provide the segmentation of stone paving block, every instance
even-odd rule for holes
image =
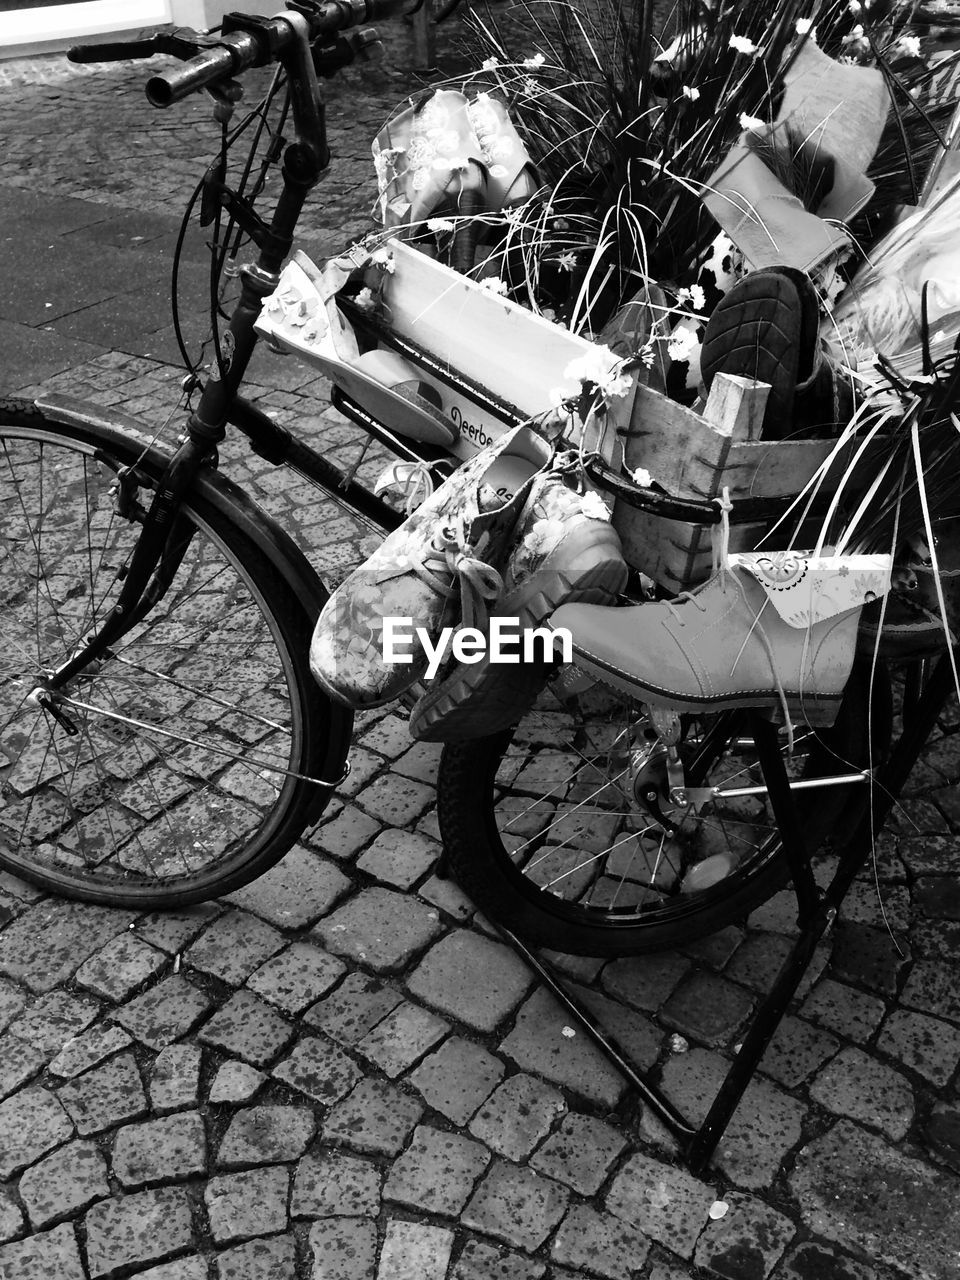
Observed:
[[[690,958],[698,960],[716,970],[722,969],[728,962],[744,939],[744,930],[737,926],[730,925],[704,938],[691,941],[683,946],[683,954]],[[794,920],[796,915],[795,899],[794,901]]]
[[[84,1269],[80,1258],[73,1226],[65,1223],[49,1231],[33,1235],[25,1239],[0,1247],[0,1280],[52,1280],[85,1280]]]
[[[207,1280],[208,1272],[206,1260],[201,1255],[193,1254],[162,1263],[145,1271],[137,1273],[137,1280]]]
[[[203,1043],[211,1045],[258,1067],[264,1067],[282,1051],[294,1034],[294,1029],[269,1005],[249,991],[241,990],[236,992],[200,1031],[199,1038]]]
[[[382,1070],[389,1078],[395,1078],[413,1065],[446,1035],[450,1028],[447,1022],[430,1012],[410,1002],[402,1002],[357,1044],[358,1051]]]
[[[204,1173],[206,1169],[206,1141],[204,1124],[199,1112],[187,1112],[124,1127],[119,1130],[114,1141],[112,1159],[113,1174],[125,1188],[136,1188],[155,1182],[172,1182]]]
[[[289,1162],[297,1159],[302,1155],[314,1134],[315,1122],[312,1110],[302,1107],[280,1106],[260,1106],[241,1110],[234,1116],[221,1142],[217,1159],[219,1165],[226,1168]]]
[[[426,904],[384,888],[374,887],[362,891],[348,900],[318,924],[316,931],[326,947],[334,953],[347,956],[381,972],[394,971],[404,966],[442,931],[437,911]]]
[[[470,1132],[496,1152],[515,1162],[525,1159],[568,1110],[562,1094],[551,1086],[525,1073],[518,1073],[504,1081],[484,1103],[469,1125]]]
[[[458,1125],[463,1125],[484,1101],[506,1072],[503,1063],[480,1046],[459,1037],[454,1036],[449,1038],[420,1064],[407,1078],[423,1097],[428,1105]]]
[[[400,1152],[420,1118],[423,1108],[416,1099],[392,1085],[372,1078],[364,1078],[349,1095],[333,1107],[323,1125],[323,1138],[339,1141],[359,1151],[393,1157]]]
[[[39,1086],[32,1086],[18,1092],[0,1104],[0,1181],[4,1180],[35,1162],[72,1136],[74,1125],[55,1094]]]
[[[723,1218],[709,1221],[697,1245],[693,1261],[727,1280],[765,1280],[780,1260],[796,1232],[796,1227],[789,1219],[755,1198],[732,1191],[723,1195],[729,1209]]]
[[[331,1217],[314,1223],[310,1228],[309,1241],[313,1256],[312,1280],[373,1280],[377,1247],[377,1230],[374,1221],[363,1217]]]
[[[607,964],[603,970],[601,982],[604,990],[610,995],[637,1009],[655,1012],[670,996],[691,967],[689,958],[669,952],[656,955],[618,959]]]
[[[192,967],[234,985],[241,983],[267,959],[281,949],[284,943],[283,935],[253,914],[233,909],[221,915],[202,932],[184,954],[184,961]]]
[[[901,995],[901,1004],[960,1024],[960,991],[956,979],[956,966],[952,960],[920,960],[913,965]]]
[[[857,1048],[849,1047],[843,1049],[817,1076],[810,1088],[810,1097],[836,1115],[843,1115],[881,1129],[895,1140],[905,1137],[914,1117],[914,1096],[909,1081],[897,1072]]]
[[[769,990],[792,946],[792,940],[777,934],[756,933],[747,935],[723,971],[724,977],[762,995]]]
[[[96,1018],[100,1007],[92,1000],[76,997],[65,991],[52,991],[39,998],[18,1018],[11,1024],[10,1031],[19,1039],[41,1050],[47,1058],[59,1052],[65,1042],[86,1028]]]
[[[24,1214],[20,1206],[14,1202],[9,1193],[0,1192],[0,1244],[6,1243],[23,1233],[25,1226]]]
[[[844,1119],[801,1151],[788,1182],[800,1205],[802,1220],[813,1233],[889,1266],[916,1280],[953,1280],[957,1273],[957,1242],[960,1237],[960,1205],[956,1193],[956,1177],[918,1160]]]
[[[325,1148],[306,1156],[299,1164],[294,1183],[290,1213],[295,1217],[374,1217],[379,1213],[382,1173],[374,1163],[333,1148]]]
[[[250,884],[229,895],[228,900],[261,917],[280,929],[299,929],[307,927],[327,913],[351,888],[351,882],[335,865],[316,852],[296,845],[280,861]]]
[[[199,1047],[193,1043],[168,1044],[158,1055],[153,1064],[149,1084],[151,1102],[155,1111],[162,1112],[191,1108],[197,1105],[202,1054]]]
[[[274,1166],[216,1176],[209,1180],[204,1194],[211,1234],[216,1243],[226,1243],[281,1232],[287,1225],[287,1206],[290,1172],[284,1167]]]
[[[42,1050],[24,1042],[14,1035],[7,1033],[0,1036],[0,1100],[7,1097],[40,1072],[43,1067],[46,1056]]]
[[[919,1073],[936,1085],[941,1087],[947,1084],[960,1061],[960,1028],[923,1014],[895,1009],[883,1024],[877,1044],[879,1050]]]
[[[413,822],[435,803],[435,787],[391,772],[376,779],[358,794],[358,803],[361,808],[385,825],[396,828],[405,826]]]
[[[505,945],[466,930],[457,930],[450,933],[432,948],[408,980],[409,991],[418,998],[478,1030],[493,1031],[515,1008],[532,983],[532,976],[516,955]]]
[[[59,1148],[27,1170],[20,1179],[19,1194],[29,1216],[32,1229],[36,1231],[59,1219],[81,1211],[94,1202],[110,1194],[105,1160],[96,1144],[80,1139]]]
[[[885,1268],[880,1269],[874,1261],[868,1264],[859,1262],[829,1245],[821,1242],[806,1242],[791,1250],[777,1274],[779,1280],[809,1280],[812,1276],[820,1280],[892,1280],[891,1273]]]
[[[384,1190],[385,1198],[412,1208],[448,1216],[457,1216],[469,1198],[490,1160],[490,1154],[482,1145],[456,1133],[450,1133],[426,1125],[417,1127],[409,1146],[392,1165]]]
[[[907,834],[898,840],[898,853],[913,876],[918,877],[928,874],[937,875],[951,872],[955,869],[956,845],[954,836],[925,835],[921,836]]]
[[[398,991],[380,980],[358,972],[350,972],[335,992],[313,1005],[302,1015],[304,1021],[320,1027],[326,1034],[340,1043],[351,1047],[357,1045],[367,1033],[401,1003],[402,997]]]
[[[47,992],[72,975],[83,962],[111,938],[128,927],[130,912],[62,900],[46,899],[32,907],[0,933],[0,973],[21,982],[35,993]]]
[[[273,1075],[319,1102],[329,1106],[345,1096],[361,1077],[362,1073],[355,1062],[339,1048],[318,1037],[304,1036],[296,1045],[290,1055],[274,1067]]]
[[[165,1187],[99,1202],[88,1211],[84,1221],[87,1239],[87,1255],[91,1277],[105,1276],[123,1268],[155,1261],[189,1250],[193,1244],[191,1214],[185,1188]]]
[[[663,1023],[684,1035],[710,1046],[720,1047],[732,1041],[752,1010],[754,1001],[744,989],[716,975],[700,972],[686,979],[663,1006],[660,1016]]]
[[[230,1060],[221,1065],[210,1087],[208,1098],[211,1103],[220,1104],[226,1103],[239,1104],[251,1100],[269,1078],[264,1073],[246,1063]]]
[[[890,883],[879,885],[879,901],[877,886],[872,880],[862,879],[853,883],[842,904],[840,918],[844,922],[854,922],[881,928],[889,927],[897,933],[907,930],[910,922],[911,908],[910,893],[905,885]]]
[[[766,1079],[755,1075],[718,1146],[714,1164],[740,1186],[754,1189],[769,1186],[776,1177],[783,1159],[799,1140],[806,1111],[804,1105]],[[696,1049],[668,1060],[662,1074],[662,1087],[675,1106],[698,1123],[703,1119],[719,1088],[729,1066],[727,1060],[706,1050]]]
[[[349,803],[334,817],[322,823],[310,837],[311,842],[333,857],[345,861],[353,858],[381,832],[382,822]]]
[[[136,997],[113,1014],[114,1020],[127,1029],[134,1038],[159,1051],[173,1041],[179,1039],[192,1029],[209,1010],[212,1004],[211,999],[179,973],[164,979],[155,987]]]
[[[461,1215],[461,1220],[464,1226],[503,1241],[514,1247],[531,1251],[539,1247],[558,1224],[566,1211],[569,1195],[568,1189],[526,1168],[498,1159],[493,1163]]]
[[[148,1110],[147,1101],[134,1057],[131,1053],[124,1053],[72,1080],[58,1091],[58,1098],[74,1120],[79,1134],[86,1136],[101,1132],[121,1123],[139,1118]]]
[[[531,1157],[530,1165],[538,1171],[570,1187],[588,1198],[597,1192],[628,1143],[616,1129],[595,1118],[577,1113],[571,1113],[564,1117],[561,1125]]]
[[[546,1270],[544,1263],[492,1244],[469,1237],[451,1274],[451,1280],[541,1280]]]
[[[862,1042],[869,1038],[879,1025],[886,1011],[883,1000],[825,977],[814,988],[804,1001],[800,1011],[802,1016],[823,1026],[847,1039]]]
[[[840,1048],[840,1041],[828,1032],[800,1019],[788,1015],[783,1020],[774,1035],[761,1060],[760,1070],[789,1089],[795,1088],[813,1075]]]
[[[442,748],[442,743],[416,742],[393,762],[392,771],[431,785],[435,784]]]
[[[18,984],[6,978],[0,978],[0,1032],[2,1032],[16,1016],[26,1003],[28,996],[26,991]]]
[[[424,1223],[388,1220],[376,1280],[444,1280],[454,1240],[454,1231]]]
[[[887,997],[896,995],[903,970],[910,962],[909,950],[901,940],[895,941],[886,930],[850,922],[841,922],[835,931],[831,967],[832,971],[838,979],[865,986]]]
[[[708,1220],[708,1210],[717,1198],[714,1188],[683,1170],[638,1153],[632,1156],[618,1173],[605,1197],[605,1207],[613,1214],[682,1257],[690,1259],[701,1231]]]
[[[100,1023],[65,1041],[60,1051],[49,1064],[49,1070],[55,1075],[65,1078],[71,1078],[82,1073],[132,1044],[132,1039],[126,1031],[112,1024]]]
[[[140,987],[159,973],[168,962],[167,954],[144,941],[129,930],[114,938],[103,948],[84,962],[76,972],[76,982],[100,997],[119,1003],[125,1001]]]
[[[564,1218],[551,1246],[551,1257],[559,1263],[577,1269],[576,1274],[582,1274],[581,1269],[609,1280],[631,1280],[643,1265],[651,1244],[641,1231],[614,1215],[601,1212],[589,1205],[574,1205]]]
[[[290,1233],[283,1235],[252,1239],[218,1254],[216,1260],[218,1280],[289,1280],[296,1275],[296,1241]],[[206,1280],[207,1272],[204,1268],[202,1280]]]
[[[591,1101],[611,1109],[616,1105],[626,1088],[622,1078],[593,1044],[580,1031],[571,1036],[564,1033],[569,1026],[568,1018],[554,999],[546,990],[538,988],[520,1009],[514,1028],[500,1045],[501,1051],[522,1069],[533,1071]]]
[[[158,912],[147,915],[137,922],[134,935],[171,955],[179,954],[223,909],[218,903],[202,903],[174,912]]]
[[[434,874],[418,891],[420,897],[437,907],[442,913],[451,917],[458,922],[466,921],[474,912],[473,903],[451,879],[440,879]]]
[[[338,796],[356,796],[385,765],[383,757],[370,751],[359,745],[353,745],[350,754],[350,773],[337,789]]]
[[[343,962],[314,945],[304,942],[297,942],[267,961],[248,978],[247,986],[287,1015],[296,1015],[331,989],[347,971]]]
[[[375,751],[391,760],[405,752],[411,744],[408,724],[402,716],[391,713],[381,718],[369,729],[362,734],[361,740],[367,749]]]
[[[357,862],[358,869],[387,885],[400,889],[409,889],[428,872],[435,863],[441,852],[441,845],[418,833],[393,828],[382,832]]]

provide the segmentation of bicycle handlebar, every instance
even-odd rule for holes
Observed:
[[[297,18],[305,19],[309,25],[309,41],[378,19],[388,17],[404,8],[408,0],[323,0],[315,4],[300,4],[291,9],[290,17],[282,15],[269,19],[243,17],[244,22],[253,24],[244,29],[229,30],[207,48],[188,59],[182,67],[151,77],[146,86],[147,99],[156,107],[167,107],[217,80],[236,75],[248,68],[273,62],[279,53],[297,39]],[[234,15],[226,15],[223,23],[227,26]]]

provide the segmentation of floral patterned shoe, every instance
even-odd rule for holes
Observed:
[[[504,593],[491,616],[514,619],[520,634],[539,626],[563,603],[611,604],[625,586],[628,572],[618,536],[610,525],[606,507],[596,494],[579,495],[554,471],[541,476],[534,485],[518,524],[513,548],[504,572]],[[486,736],[514,724],[538,697],[552,668],[547,662],[493,662],[488,654],[476,665],[457,664],[453,672],[430,688],[413,709],[410,722],[411,735],[420,740],[449,741]]]
[[[313,676],[330,697],[355,709],[376,707],[393,701],[424,675],[429,663],[422,635],[434,643],[442,628],[462,621],[469,626],[483,626],[490,604],[498,599],[503,584],[498,570],[535,477],[552,462],[552,447],[529,428],[515,427],[458,469],[335,591],[322,610],[315,629],[310,657]]]

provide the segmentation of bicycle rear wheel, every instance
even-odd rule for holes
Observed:
[[[549,688],[514,731],[444,749],[438,783],[438,815],[445,846],[458,882],[482,911],[533,943],[569,953],[599,956],[638,954],[682,946],[742,918],[786,883],[789,870],[764,782],[760,755],[742,712],[684,718],[680,748],[688,789],[686,803],[673,800],[661,742],[642,706],[599,684],[577,698],[561,701]],[[788,755],[785,734],[780,739],[788,776],[811,785],[794,794],[807,851],[812,856],[841,822],[851,821],[868,785],[830,781],[868,768],[871,736],[877,764],[890,738],[885,671],[879,673],[870,717],[870,672],[856,665],[837,720],[829,731],[798,725],[794,755]]]
[[[153,610],[60,693],[37,705],[37,689],[90,635],[114,603],[138,537],[143,512],[164,465],[164,453],[110,427],[58,423],[23,401],[1,401],[0,423],[0,866],[66,897],[149,909],[198,902],[247,883],[277,861],[321,810],[332,792],[316,782],[339,779],[349,745],[352,716],[326,701],[310,676],[307,657],[313,617],[291,577],[282,538],[241,492],[215,473],[207,473],[182,508],[190,543],[166,593]],[[117,483],[125,468],[133,468],[133,483]]]

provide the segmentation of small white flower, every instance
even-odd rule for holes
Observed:
[[[580,504],[583,514],[589,518],[606,521],[610,517],[605,503],[596,492],[588,492],[582,496]]]
[[[498,277],[487,277],[480,281],[480,284],[483,289],[491,293],[503,295],[507,293],[508,287],[505,281]]]
[[[812,31],[813,27],[812,19],[808,18],[801,18],[796,20],[795,29],[797,34],[803,36],[808,34]]]
[[[522,66],[527,69],[537,69],[543,66],[545,62],[545,57],[542,53],[538,53],[522,61]]]
[[[396,270],[396,266],[392,249],[381,247],[373,252],[371,256],[371,261],[383,269],[389,274],[393,274]]]
[[[354,300],[356,306],[360,309],[366,311],[372,311],[376,304],[376,300],[370,288],[364,286],[357,294]]]
[[[522,92],[529,97],[537,96],[541,89],[540,81],[533,77],[526,77],[523,82],[522,87]]]
[[[749,54],[754,54],[758,52],[758,46],[746,37],[736,35],[732,35],[729,40],[729,47],[740,53]]]
[[[697,101],[700,97],[700,90],[694,87],[684,85],[682,88],[682,95],[691,101]]]
[[[494,70],[499,67],[499,58],[492,56],[483,61],[480,68],[485,71]]]
[[[920,41],[918,36],[901,36],[895,44],[893,52],[916,58],[920,58]]]
[[[648,368],[652,368],[656,359],[656,353],[652,342],[648,341],[637,353],[640,360],[643,365]]]
[[[743,130],[756,131],[764,129],[766,122],[759,118],[750,115],[746,113],[741,113],[739,119],[740,126]]]
[[[694,285],[688,288],[681,288],[678,292],[678,301],[683,305],[688,305],[693,311],[698,312],[702,311],[705,306],[705,295],[701,286]]]
[[[426,225],[428,230],[432,232],[447,232],[455,230],[455,223],[450,218],[434,218],[428,219]]]
[[[667,349],[668,356],[671,360],[678,361],[687,360],[698,341],[695,329],[682,324],[673,329]]]
[[[589,382],[599,386],[610,377],[611,370],[620,363],[609,347],[599,344],[590,344],[587,350],[568,364],[563,373],[564,378],[572,381]]]
[[[557,260],[558,266],[563,270],[568,272],[573,270],[576,264],[576,254],[573,250],[562,253]]]
[[[848,0],[847,8],[850,13],[855,15],[860,13],[862,10],[862,5],[859,0]]]
[[[557,317],[556,312],[552,307],[545,307],[541,309],[540,313],[543,318],[551,322],[555,322]]]
[[[632,481],[642,487],[650,487],[652,484],[652,477],[649,471],[644,468],[637,468],[631,474]]]

